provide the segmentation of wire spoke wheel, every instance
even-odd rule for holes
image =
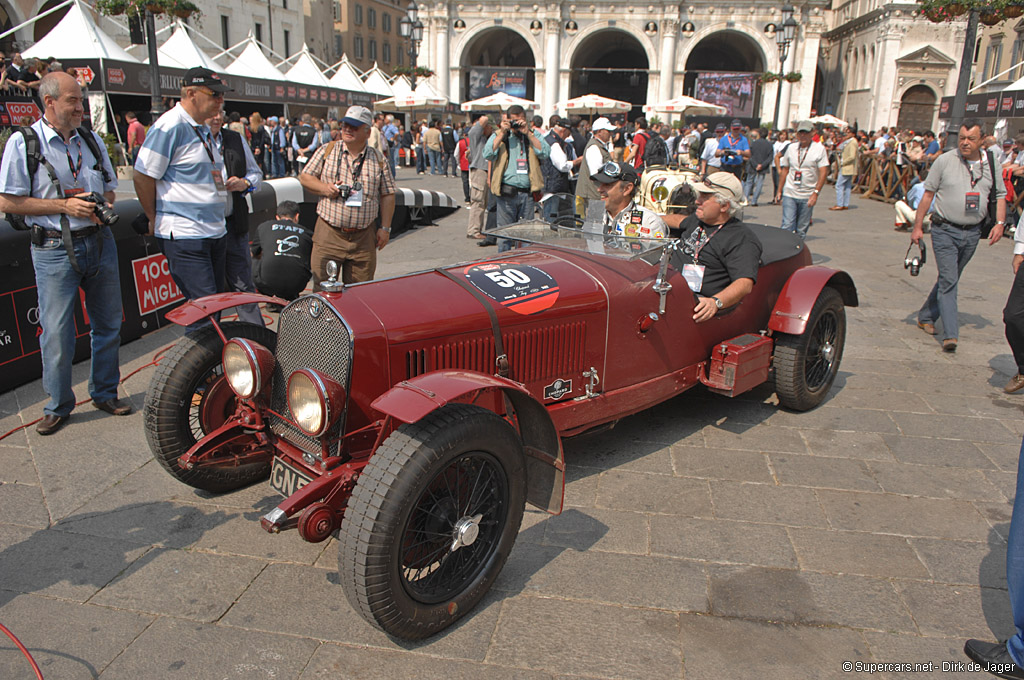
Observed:
[[[776,391],[781,405],[797,411],[805,411],[816,407],[825,399],[837,376],[845,343],[846,321],[844,304],[840,294],[834,288],[824,287],[819,295],[812,309],[804,332],[798,335],[780,333],[776,337],[773,361]]]
[[[526,480],[522,446],[517,433],[501,416],[477,406],[450,403],[415,423],[401,425],[384,440],[361,473],[347,507],[339,535],[339,573],[346,596],[353,608],[371,624],[395,637],[420,640],[441,631],[472,610],[494,583],[512,548],[524,513]]]

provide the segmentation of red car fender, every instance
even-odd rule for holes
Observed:
[[[256,293],[220,293],[193,300],[187,301],[182,305],[166,314],[166,318],[173,323],[184,326],[194,323],[226,309],[245,304],[262,302],[283,305],[287,305],[288,301],[280,298]]]
[[[512,406],[526,457],[527,487],[527,502],[554,515],[561,513],[564,497],[564,461],[560,438],[546,409],[520,384],[501,377],[471,371],[447,370],[427,373],[400,382],[372,402],[373,408],[402,422],[415,423],[438,408],[469,394],[483,390],[501,390]]]
[[[851,307],[858,306],[858,298],[856,288],[851,278],[846,272],[822,266],[809,266],[796,270],[789,278],[781,291],[772,311],[768,326],[771,331],[795,335],[799,335],[804,332],[811,311],[821,291],[827,286],[835,288],[841,295],[845,305]]]

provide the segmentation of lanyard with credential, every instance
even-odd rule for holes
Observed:
[[[719,231],[723,228],[724,224],[723,225],[719,225],[717,229],[701,243],[695,248],[695,252],[693,258],[695,264],[699,264],[699,257],[702,250]],[[707,234],[707,231],[702,224],[697,226]]]
[[[976,184],[983,179],[984,173],[984,163],[980,163],[980,172],[979,177],[975,178],[968,162],[962,155],[960,155],[961,161],[967,170],[969,177],[971,188],[975,188]]]
[[[201,142],[211,162],[216,165],[215,157],[211,148],[202,132],[199,126],[193,126],[194,130]]]
[[[78,178],[81,172],[82,164],[82,156],[81,141],[80,137],[75,136],[78,152],[77,165],[73,160],[68,143],[64,141],[63,136],[58,129],[43,117],[42,122],[56,132],[64,145],[69,168],[74,182],[77,187],[78,183]]]

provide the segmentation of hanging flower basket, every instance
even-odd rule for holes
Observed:
[[[987,26],[994,26],[1004,20],[1004,18],[999,12],[984,12],[980,14],[979,19],[981,23]]]
[[[947,18],[941,9],[933,8],[923,9],[922,13],[926,18],[935,23],[943,23]]]
[[[788,82],[794,83],[800,81],[802,78],[802,73],[798,72],[790,72],[785,75],[784,79]]]
[[[129,8],[129,3],[125,0],[98,0],[96,4],[97,10],[102,14],[109,16],[117,16],[125,14]]]
[[[167,12],[179,18],[186,19],[195,14],[199,13],[199,8],[194,4],[188,0],[165,0],[165,8]]]
[[[965,4],[955,3],[951,3],[946,6],[946,12],[947,16],[951,17],[960,16],[967,12],[967,7]]]
[[[1006,6],[1003,10],[1003,13],[1006,18],[1017,18],[1024,15],[1024,6],[1011,4]]]
[[[779,75],[775,73],[771,72],[764,72],[761,76],[761,82],[766,83],[775,82],[779,80]]]
[[[149,11],[154,15],[162,15],[165,11],[165,7],[162,3],[151,0],[145,3],[145,8]]]

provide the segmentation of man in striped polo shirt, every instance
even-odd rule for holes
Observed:
[[[187,299],[191,300],[216,293],[223,288],[225,264],[225,205],[230,187],[225,185],[224,160],[203,121],[216,115],[223,106],[225,92],[231,91],[212,70],[192,67],[183,78],[180,103],[159,118],[149,130],[134,167],[134,184],[138,198],[150,224],[150,233],[157,237],[174,281]],[[208,323],[204,321],[186,327],[187,334]]]

